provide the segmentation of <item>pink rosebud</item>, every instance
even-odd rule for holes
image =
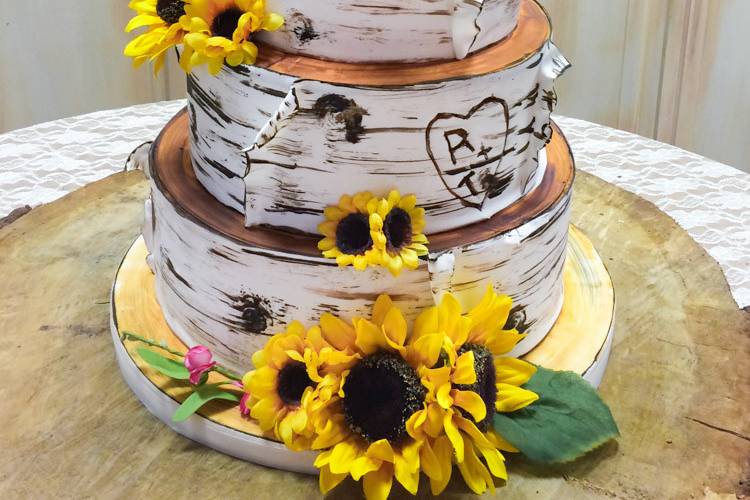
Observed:
[[[198,345],[190,349],[186,354],[184,358],[184,364],[190,373],[189,382],[197,386],[203,374],[211,370],[217,363],[212,360],[212,354],[208,348],[202,345]]]

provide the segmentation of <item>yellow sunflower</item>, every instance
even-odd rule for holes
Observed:
[[[535,372],[535,367],[521,360],[496,356],[508,353],[523,336],[512,330],[503,330],[512,303],[509,298],[496,295],[491,286],[479,305],[464,315],[454,296],[447,294],[437,306],[426,309],[417,317],[411,336],[405,317],[386,294],[377,298],[370,318],[355,317],[350,323],[327,313],[321,316],[319,325],[307,331],[296,322],[284,334],[273,337],[266,348],[252,359],[258,369],[245,378],[246,388],[253,396],[253,413],[264,429],[273,429],[291,448],[320,450],[314,465],[320,469],[320,489],[325,494],[347,477],[362,481],[367,500],[386,500],[396,479],[410,493],[417,494],[421,471],[429,478],[432,494],[439,494],[448,486],[454,462],[469,487],[478,494],[495,487],[493,478],[508,479],[501,451],[518,451],[492,429],[494,412],[512,412],[527,406],[539,397],[522,387]]]
[[[231,66],[243,64],[255,64],[259,48],[251,41],[252,33],[262,30],[273,31],[279,29],[284,23],[283,17],[278,14],[266,12],[265,0],[186,0],[185,10],[186,16],[181,19],[181,26],[189,33],[184,37],[185,47],[180,59],[181,66],[189,73],[197,65],[207,64],[210,73],[214,75],[218,73],[225,62]]]
[[[338,265],[342,267],[352,265],[356,269],[362,271],[370,265],[378,265],[380,261],[380,253],[373,248],[373,240],[379,237],[380,232],[370,230],[369,219],[372,214],[368,209],[370,202],[377,199],[369,192],[361,192],[352,196],[342,195],[337,206],[330,206],[325,209],[324,214],[327,220],[319,225],[318,229],[324,238],[318,242],[318,247],[326,258],[335,258]]]
[[[422,386],[416,369],[407,359],[420,359],[414,348],[407,347],[407,323],[401,312],[386,295],[377,298],[371,319],[355,318],[351,324],[329,314],[322,315],[320,323],[323,338],[334,347],[359,358],[354,365],[342,374],[340,389],[336,404],[329,406],[314,424],[316,437],[311,447],[322,450],[315,463],[320,470],[320,487],[322,492],[328,492],[348,476],[362,481],[365,494],[369,500],[384,499],[388,497],[394,478],[413,494],[417,492],[420,469],[419,451],[423,443],[407,435],[406,426],[409,417],[423,405],[426,389]]]
[[[306,331],[300,322],[292,322],[285,332],[273,336],[262,350],[255,353],[252,359],[255,369],[243,377],[244,390],[250,394],[249,408],[251,417],[255,418],[264,432],[273,431],[274,435],[293,450],[309,449],[313,439],[313,430],[309,415],[324,408],[339,390],[341,372],[352,364],[355,358],[333,348],[323,340],[320,330],[317,326]]]
[[[367,210],[371,213],[369,222],[372,230],[377,237],[373,236],[374,245],[380,253],[382,263],[394,276],[398,276],[404,267],[411,269],[416,269],[420,263],[418,257],[429,253],[426,245],[428,241],[426,237],[422,232],[425,226],[424,209],[416,207],[416,198],[413,194],[402,197],[398,190],[392,190],[385,199],[370,200]]]
[[[435,454],[430,448],[438,446],[444,455],[445,437],[449,440],[455,461],[466,483],[474,492],[481,494],[489,488],[494,490],[493,476],[507,481],[507,476],[501,451],[513,452],[518,451],[494,431],[492,423],[493,412],[514,412],[538,400],[538,395],[519,386],[527,383],[536,371],[534,366],[522,360],[500,356],[509,352],[523,336],[514,330],[503,330],[513,301],[507,296],[498,296],[490,286],[482,301],[466,315],[462,315],[460,303],[448,293],[438,306],[424,310],[415,322],[412,343],[424,337],[443,336],[443,345],[439,362],[434,368],[425,367],[420,370],[422,384],[427,388],[424,407],[409,419],[407,430],[411,436],[424,442],[422,455]],[[430,477],[432,493],[438,495],[445,487],[450,477],[450,469],[445,469],[439,478]]]
[[[154,61],[154,74],[159,72],[163,66],[167,50],[182,43],[186,31],[180,23],[181,17],[185,15],[185,3],[181,0],[131,0],[128,7],[137,13],[128,23],[124,31],[128,32],[146,27],[146,31],[132,40],[124,49],[124,55],[133,58],[133,63],[136,68],[147,61]]]

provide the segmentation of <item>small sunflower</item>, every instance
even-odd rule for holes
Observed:
[[[273,336],[262,350],[255,353],[252,360],[256,369],[247,373],[243,378],[244,390],[250,394],[249,408],[251,417],[257,419],[263,432],[271,431],[290,448],[296,450],[309,449],[313,439],[312,426],[309,415],[325,407],[335,393],[339,391],[340,379],[339,374],[354,361],[352,356],[334,349],[322,339],[318,326],[306,331],[300,322],[292,322],[285,332]]]
[[[425,226],[424,209],[416,207],[416,197],[412,195],[402,197],[398,191],[392,190],[386,198],[376,198],[369,192],[361,192],[353,196],[345,195],[341,197],[337,206],[328,206],[325,211],[326,221],[318,226],[319,231],[326,237],[319,242],[318,247],[326,258],[335,258],[340,266],[352,265],[358,270],[364,270],[370,265],[381,265],[387,268],[393,276],[398,276],[404,268],[415,269],[420,265],[418,257],[429,253],[426,245],[428,241],[422,232]]]
[[[423,311],[415,322],[413,338],[414,343],[423,337],[433,337],[436,333],[445,339],[438,362],[433,368],[424,367],[420,371],[423,385],[428,388],[424,408],[412,416],[407,424],[409,435],[425,442],[424,452],[429,453],[432,446],[444,447],[446,443],[436,444],[444,435],[449,441],[459,470],[472,491],[481,494],[489,488],[494,490],[493,476],[506,481],[507,476],[501,451],[518,451],[492,429],[492,415],[496,412],[511,412],[524,408],[538,399],[538,395],[519,386],[528,382],[537,369],[529,363],[515,358],[499,357],[510,351],[524,336],[513,330],[503,330],[512,304],[510,297],[498,296],[490,286],[482,301],[466,315],[462,315],[460,303],[448,293],[438,306]],[[433,495],[445,489],[451,472],[447,469],[439,479],[430,478]]]
[[[371,200],[368,205],[368,210],[371,214],[369,224],[374,233],[378,235],[374,240],[375,246],[381,254],[382,263],[394,276],[398,276],[404,267],[408,269],[416,269],[419,264],[418,257],[428,254],[427,246],[428,240],[422,232],[425,226],[424,209],[416,207],[416,198],[413,194],[402,197],[398,190],[392,190],[385,199]]]
[[[371,230],[369,220],[372,213],[367,210],[371,200],[378,200],[369,192],[361,192],[352,196],[342,195],[337,206],[330,206],[326,208],[324,214],[327,220],[318,226],[319,232],[325,236],[319,241],[318,247],[326,258],[335,258],[338,265],[343,267],[350,265],[360,271],[366,269],[370,265],[378,265],[380,261],[380,254],[373,247],[373,239],[379,237],[379,233]]]
[[[124,55],[133,58],[133,63],[136,68],[147,61],[154,61],[154,74],[159,72],[163,66],[167,50],[182,43],[186,31],[180,23],[180,19],[185,15],[185,2],[181,0],[131,0],[128,7],[135,11],[136,15],[130,20],[125,29],[127,33],[140,28],[147,27],[146,31],[132,40],[124,49]]]
[[[190,33],[184,36],[185,46],[180,59],[181,66],[189,73],[193,67],[206,63],[210,73],[214,75],[218,73],[225,62],[231,66],[243,64],[254,64],[258,53],[258,47],[251,41],[252,33],[262,30],[274,31],[280,28],[285,22],[280,14],[266,12],[265,0],[185,0],[185,9],[186,17],[181,18],[181,26]]]

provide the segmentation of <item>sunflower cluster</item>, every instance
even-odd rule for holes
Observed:
[[[398,276],[404,268],[415,269],[419,266],[419,257],[428,253],[426,236],[422,232],[425,226],[424,209],[416,206],[417,199],[414,195],[403,196],[396,190],[392,190],[386,198],[379,198],[368,192],[361,192],[352,196],[342,195],[337,206],[328,206],[324,213],[326,221],[319,225],[318,229],[324,238],[317,243],[325,258],[335,258],[339,266],[351,266],[360,271],[370,266],[380,265],[386,267],[394,276]]]
[[[136,67],[147,61],[153,61],[155,74],[162,68],[166,52],[171,48],[180,44],[184,45],[179,64],[188,73],[196,66],[207,64],[210,74],[217,74],[224,63],[234,66],[242,64],[255,64],[259,48],[252,42],[252,34],[260,30],[274,31],[282,26],[284,21],[279,14],[266,12],[265,0],[131,0],[129,7],[137,13],[125,27],[126,33],[141,28],[147,28],[126,46],[124,54],[132,58]]]
[[[490,287],[481,302],[465,315],[455,297],[447,293],[440,303],[421,312],[410,329],[401,310],[385,294],[377,299],[370,318],[356,317],[350,322],[325,313],[317,325],[307,330],[295,322],[285,332],[272,337],[267,346],[253,357],[256,369],[246,374],[243,381],[252,418],[294,450],[320,450],[316,461],[321,491],[327,493],[350,475],[356,481],[362,480],[365,496],[370,500],[388,498],[394,478],[409,492],[416,495],[421,472],[428,477],[432,494],[441,494],[450,480],[454,463],[470,489],[478,494],[495,487],[493,478],[507,479],[502,451],[518,451],[493,430],[492,417],[495,412],[513,412],[538,400],[538,395],[522,387],[537,370],[532,364],[505,356],[523,336],[516,331],[503,329],[511,309],[511,298],[497,295]]]

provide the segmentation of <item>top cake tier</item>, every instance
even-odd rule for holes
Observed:
[[[502,39],[512,32],[517,23],[521,0],[268,0],[268,9],[282,14],[286,21],[285,26],[277,32],[266,32],[256,35],[260,41],[287,52],[302,54],[318,58],[350,62],[374,62],[419,61],[443,59],[460,59]]]

